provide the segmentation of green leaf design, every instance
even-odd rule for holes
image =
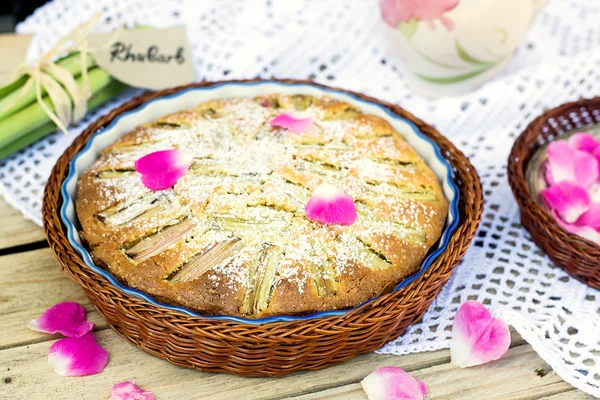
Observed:
[[[407,22],[400,22],[397,26],[397,30],[401,33],[409,40],[410,40],[416,31],[418,27],[418,20],[412,18]]]
[[[437,66],[447,69],[464,70],[470,67],[466,66],[458,66],[444,63],[436,60],[424,53],[416,47],[412,48],[423,58],[429,62]]]
[[[423,75],[417,73],[416,76],[423,80],[431,83],[443,85],[446,84],[452,84],[464,81],[473,78],[490,69],[492,66],[493,65],[467,73],[459,75],[452,76],[446,77],[434,77]]]
[[[482,61],[472,56],[468,53],[466,51],[460,44],[456,39],[455,44],[457,54],[461,59],[462,60],[470,64],[475,65],[491,65],[489,64],[491,63]]]
[[[508,38],[509,34],[508,33],[505,29],[501,28],[498,28],[493,31],[495,33],[499,33],[501,36],[500,43],[504,44]]]

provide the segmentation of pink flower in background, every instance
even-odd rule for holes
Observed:
[[[570,224],[564,221],[559,214],[555,210],[551,210],[553,215],[559,224],[568,232],[579,236],[600,246],[600,231],[592,226],[598,226],[600,223],[600,214],[598,211],[598,202],[590,210],[579,218],[574,224]]]
[[[435,29],[434,20],[439,19],[446,28],[451,31],[454,27],[454,23],[442,14],[455,8],[458,4],[460,0],[380,0],[381,13],[384,20],[387,24],[394,28],[401,22],[408,22],[412,19],[419,21],[426,21],[431,29]]]
[[[586,188],[596,182],[599,176],[599,163],[595,155],[591,151],[579,150],[591,147],[589,145],[583,144],[583,140],[576,138],[572,141],[559,140],[551,142],[548,146],[547,151],[548,160],[546,174],[546,178],[551,185],[565,181],[569,181],[574,182]]]
[[[575,234],[600,245],[600,142],[593,136],[583,131],[572,135],[568,140],[557,140],[550,143],[547,149],[548,160],[545,167],[545,176],[548,187],[540,192],[540,197],[548,207],[559,224],[569,232]]]
[[[540,195],[544,202],[562,218],[566,223],[573,223],[579,219],[582,215],[588,211],[591,202],[590,197],[585,188],[575,183],[568,181],[561,181],[540,192]]]

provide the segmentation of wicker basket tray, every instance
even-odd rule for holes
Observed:
[[[63,201],[60,189],[69,169],[69,162],[86,144],[94,132],[107,126],[118,116],[154,98],[165,96],[186,88],[212,86],[221,82],[203,83],[144,94],[124,104],[90,125],[62,155],[53,169],[45,190],[43,208],[43,218],[47,238],[64,271],[83,288],[90,301],[115,331],[143,350],[179,366],[214,372],[224,372],[247,376],[275,376],[303,369],[317,370],[347,360],[359,354],[375,350],[402,334],[409,325],[419,320],[447,281],[468,247],[480,221],[483,203],[481,186],[477,173],[466,157],[435,129],[399,107],[357,93],[347,92],[359,98],[379,104],[414,124],[425,135],[437,143],[444,157],[452,166],[455,183],[460,190],[459,221],[447,247],[425,272],[402,289],[383,296],[341,315],[284,322],[254,324],[192,316],[185,313],[159,306],[121,291],[102,276],[90,270],[68,240],[59,213]],[[308,81],[287,80],[283,83],[303,83],[326,88]]]
[[[551,214],[538,200],[538,188],[532,178],[544,157],[543,153],[547,144],[554,139],[566,137],[574,132],[598,128],[600,120],[600,97],[565,104],[547,111],[533,121],[517,139],[512,149],[508,162],[508,179],[514,195],[519,206],[522,223],[530,233],[533,239],[550,258],[554,262],[574,278],[596,289],[600,289],[600,246],[568,232],[558,224]]]

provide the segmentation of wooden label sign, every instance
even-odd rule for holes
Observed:
[[[123,29],[110,33],[97,33],[89,35],[89,51],[95,59],[98,65],[105,69],[110,75],[127,84],[136,87],[158,90],[190,83],[194,80],[194,73],[191,56],[184,26],[178,26],[165,29],[142,28],[129,30]]]

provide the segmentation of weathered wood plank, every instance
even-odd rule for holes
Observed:
[[[23,216],[20,212],[12,207],[0,196],[0,214],[2,222],[0,225],[0,249],[8,248],[21,245],[45,240],[45,236],[42,228],[27,220]]]
[[[335,385],[359,380],[374,369],[386,365],[399,365],[408,370],[448,362],[448,352],[444,351],[402,356],[396,356],[369,354],[323,371],[297,373],[281,378],[245,378],[221,374],[211,374],[180,368],[147,354],[131,345],[111,330],[103,330],[96,334],[99,343],[108,350],[110,357],[109,365],[101,374],[77,379],[60,377],[53,372],[47,363],[47,352],[52,342],[46,342],[2,350],[0,352],[0,400],[3,393],[11,393],[12,398],[50,398],[54,399],[91,398],[106,398],[112,384],[127,379],[134,379],[140,386],[153,391],[158,399],[176,398],[181,399],[276,399],[309,391],[315,391]]]
[[[539,400],[593,400],[594,397],[574,388],[573,390],[566,392],[546,397]]]
[[[467,369],[461,369],[447,363],[413,371],[413,375],[426,383],[429,391],[428,398],[450,400],[471,400],[489,399],[508,400],[539,399],[545,396],[566,392],[570,395],[574,394],[573,388],[552,372],[542,377],[535,372],[536,368],[550,369],[548,365],[537,355],[529,345],[521,345],[510,349],[506,355],[496,362],[481,366]],[[315,393],[310,393],[293,398],[294,400],[323,399],[346,399],[350,400],[367,399],[359,383],[351,384]],[[571,399],[575,397],[563,397]]]
[[[89,311],[93,310],[86,297],[78,285],[60,272],[60,267],[49,248],[9,255],[0,257],[0,349],[10,347],[47,340],[52,338],[26,328],[26,323],[39,315],[52,305],[64,301],[76,301],[83,305]],[[107,327],[106,323],[95,310],[89,314],[89,319],[101,329]]]
[[[204,374],[179,368],[139,351],[110,330],[97,333],[111,355],[111,362],[106,371],[99,375],[87,378],[80,387],[81,380],[62,378],[50,371],[45,360],[45,355],[50,345],[48,341],[57,338],[31,331],[24,324],[55,303],[68,300],[80,302],[90,311],[88,317],[100,327],[106,327],[106,323],[96,311],[92,309],[78,285],[63,275],[49,248],[32,251],[0,257],[0,323],[2,327],[0,337],[0,365],[0,370],[10,382],[11,393],[18,394],[17,398],[34,398],[52,387],[56,392],[50,398],[66,398],[80,390],[80,395],[85,397],[89,386],[99,393],[117,381],[127,378],[134,378],[151,386],[168,397],[170,390],[183,395],[193,394],[186,389],[189,380],[205,385],[206,378],[216,381],[205,398],[230,398],[236,396],[258,398],[280,398],[282,393],[290,395],[319,390],[356,381],[372,370],[381,366],[400,362],[405,369],[413,370],[448,362],[448,351],[401,356],[365,355],[350,362],[324,371],[300,373],[281,379],[249,379],[213,374]],[[278,389],[273,390],[273,382],[277,382]],[[228,385],[228,390],[222,393],[224,384]],[[0,378],[0,389],[4,385]],[[248,387],[253,387],[250,395]],[[21,381],[24,386],[17,385]]]
[[[299,399],[364,399],[364,394],[358,382],[371,371],[386,365],[395,365],[409,371],[429,384],[430,399],[535,399],[545,396],[571,390],[570,386],[551,373],[543,377],[537,376],[533,370],[537,368],[549,368],[527,344],[512,348],[504,358],[497,362],[484,366],[464,370],[448,364],[448,350],[401,356],[369,354],[322,371],[297,373],[281,378],[244,378],[220,374],[202,373],[176,367],[136,349],[109,329],[97,333],[98,342],[108,350],[111,358],[108,367],[99,375],[74,379],[59,377],[47,366],[46,355],[51,342],[40,343],[0,351],[0,384],[17,398],[39,398],[43,394],[54,399],[89,398],[92,392],[99,398],[106,396],[113,383],[126,379],[133,379],[143,387],[153,391],[157,398],[170,399],[175,392],[176,398],[195,399],[277,399],[288,397]]]
[[[432,373],[429,368],[442,367],[449,362],[448,350],[401,356],[369,354],[322,371],[297,373],[280,379],[251,379],[215,374],[207,374],[178,368],[136,349],[109,329],[96,334],[111,355],[111,362],[102,374],[80,380],[59,377],[47,367],[45,356],[53,338],[29,330],[24,324],[53,304],[67,300],[78,301],[90,309],[89,318],[101,327],[107,326],[96,311],[92,310],[83,293],[76,283],[63,276],[59,271],[59,265],[48,248],[0,257],[0,324],[3,328],[0,340],[0,365],[8,368],[1,371],[11,383],[3,387],[20,398],[34,398],[44,392],[53,398],[85,397],[90,393],[103,393],[115,382],[125,379],[135,379],[146,387],[166,397],[173,393],[191,398],[228,399],[234,397],[264,399],[305,394],[305,398],[317,397],[328,398],[339,392],[340,398],[362,396],[362,391],[357,383],[370,372],[385,365],[395,365],[419,373]],[[513,345],[523,344],[522,339],[513,331]],[[197,387],[203,387],[202,393],[197,391]]]

